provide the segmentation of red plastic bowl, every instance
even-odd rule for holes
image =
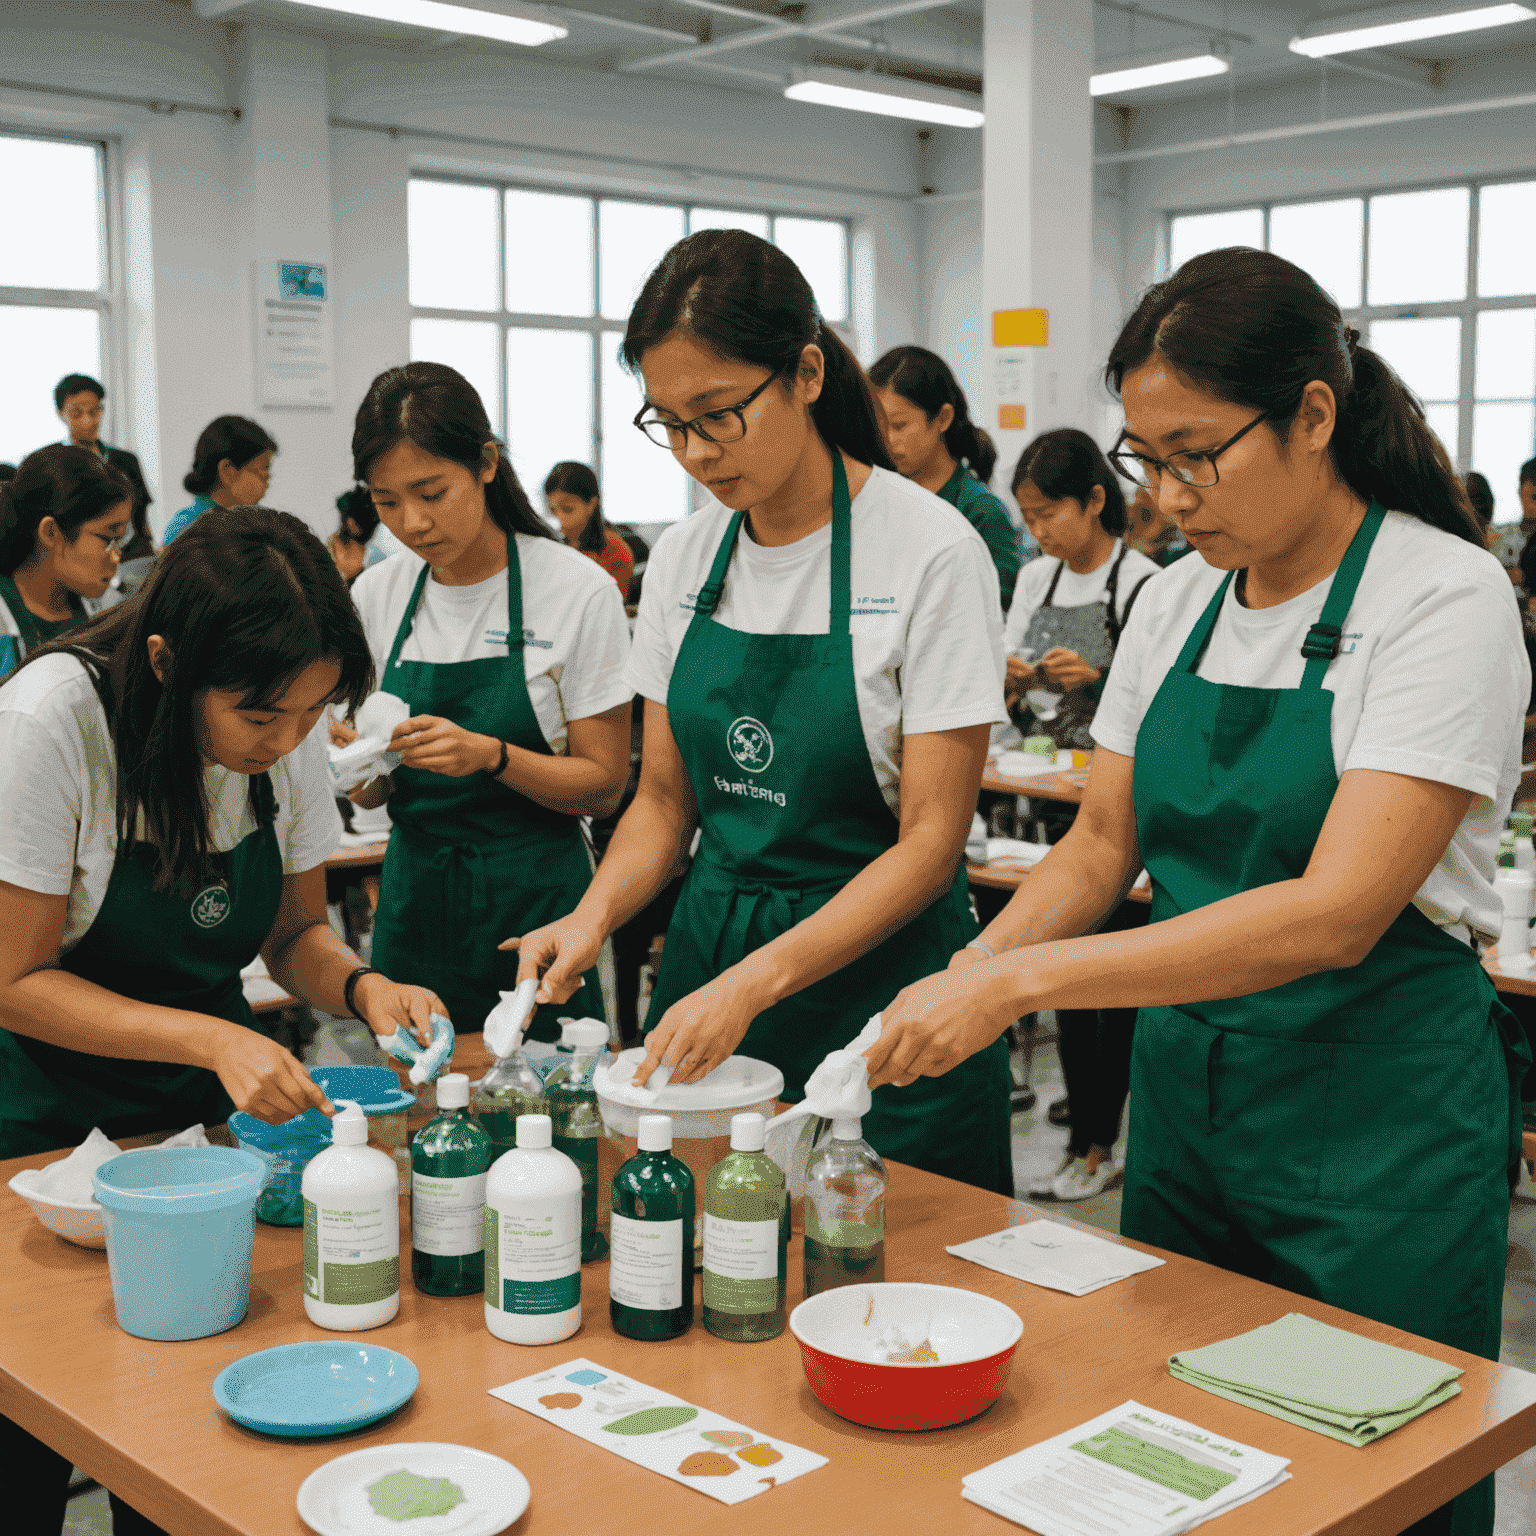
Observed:
[[[889,1282],[848,1286],[821,1293],[796,1306],[788,1323],[800,1347],[806,1378],[814,1394],[834,1414],[869,1428],[905,1431],[937,1430],[974,1418],[993,1404],[1006,1384],[1024,1323],[1012,1309],[990,1297],[958,1288],[911,1283]],[[876,1337],[894,1323],[914,1346],[926,1338],[940,1359],[935,1363],[886,1363],[874,1358]]]

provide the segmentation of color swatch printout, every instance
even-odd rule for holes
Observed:
[[[755,1431],[585,1359],[580,1358],[490,1390],[490,1395],[535,1415],[610,1452],[728,1504],[736,1504],[826,1464],[827,1458]]]

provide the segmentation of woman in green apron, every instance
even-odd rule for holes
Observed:
[[[358,702],[369,690],[373,666],[344,586],[323,546],[296,517],[244,507],[208,515],[167,551],[141,593],[31,657],[0,691],[0,1158],[45,1154],[80,1143],[96,1125],[113,1138],[224,1121],[235,1107],[274,1123],[327,1101],[299,1063],[263,1031],[243,998],[240,970],[260,954],[283,989],[333,1014],[356,1014],[381,1036],[412,1026],[425,1042],[435,996],[362,967],[326,921],[324,865],[341,831],[316,723],[329,701]],[[7,1494],[5,1529],[20,1536],[58,1536],[70,1463],[8,1421],[0,1420],[0,1472]],[[114,1498],[118,1534],[152,1528]]]
[[[1078,821],[983,936],[998,958],[962,961],[898,999],[871,1059],[879,1080],[934,1072],[985,1043],[1017,1013],[1039,1007],[1142,1007],[1133,1048],[1130,1140],[1121,1231],[1477,1355],[1498,1358],[1510,1182],[1519,1152],[1518,1072],[1529,1058],[1473,947],[1500,927],[1492,878],[1500,829],[1519,779],[1521,722],[1530,682],[1513,599],[1418,404],[1309,276],[1274,255],[1231,249],[1196,258],[1142,298],[1108,363],[1129,423],[1117,464],[1146,483],[1201,556],[1168,569],[1138,602],[1093,724],[1099,747]],[[1083,938],[1117,905],[1143,860],[1153,879],[1152,923],[1139,933]],[[1491,1477],[1412,1529],[1485,1536],[1492,1528]]]
[[[1001,718],[1000,604],[986,546],[960,516],[890,468],[874,401],[857,362],[818,316],[809,285],[784,253],[743,231],[702,231],[673,248],[645,284],[629,322],[623,356],[642,376],[646,396],[635,422],[717,499],[661,537],[649,565],[629,676],[647,701],[642,781],[586,897],[570,917],[522,938],[524,976],[544,974],[543,994],[562,998],[607,935],[653,899],[699,832],[699,846],[669,927],[640,1082],[665,1058],[690,1083],[737,1051],[778,1065],[793,1101],[824,1054],[847,1043],[903,982],[938,964],[976,932],[960,857],[975,803],[989,726]],[[877,1094],[864,1134],[881,1153],[990,1189],[1011,1190],[1007,1050],[1000,1041],[946,1081]]]
[[[0,487],[0,679],[16,669],[29,652],[82,623],[90,613],[86,605],[104,597],[118,570],[120,547],[132,531],[132,489],[126,477],[90,449],[55,444],[26,456],[11,480]]]
[[[497,951],[501,938],[545,924],[580,902],[593,871],[580,817],[612,813],[627,779],[632,692],[622,679],[629,639],[621,596],[602,568],[559,541],[533,511],[470,383],[443,364],[413,363],[378,376],[359,410],[353,440],[355,473],[390,531],[408,547],[360,576],[353,589],[383,690],[405,699],[412,712],[391,743],[404,757],[396,773],[353,794],[359,805],[388,803],[394,827],[383,867],[373,957],[387,971],[431,987],[448,1003],[459,1030],[478,1030],[501,992],[515,986],[517,957]],[[604,1018],[603,998],[593,969],[564,1009],[542,1009],[531,1030],[538,1040],[557,1038],[556,1012]]]

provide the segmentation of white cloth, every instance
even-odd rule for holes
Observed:
[[[1530,674],[1512,587],[1492,554],[1402,513],[1391,512],[1382,523],[1343,628],[1341,652],[1329,667],[1322,686],[1333,693],[1331,732],[1335,768],[1386,771],[1472,790],[1474,800],[1444,855],[1414,898],[1419,909],[1443,928],[1466,926],[1491,936],[1499,931],[1503,911],[1492,886],[1500,832],[1518,785],[1523,718],[1530,691]],[[1140,721],[1223,575],[1195,554],[1175,563],[1145,589],[1134,608],[1092,726],[1094,740],[1110,750],[1133,758]],[[1257,610],[1240,606],[1230,586],[1197,675],[1216,683],[1275,689],[1299,688],[1305,664],[1299,649],[1309,627],[1319,619],[1332,576],[1285,603]]]
[[[633,693],[622,677],[628,650],[628,632],[622,599],[611,576],[580,552],[554,541],[518,534],[517,541],[522,587],[525,674],[530,701],[547,744],[556,756],[566,753],[568,721],[592,717],[631,700]],[[429,577],[399,659],[440,664],[507,655],[507,576],[505,568],[484,581],[461,587],[445,586]],[[408,549],[363,572],[351,588],[378,671],[378,688],[393,691],[386,668],[393,641],[424,562]]]
[[[1079,575],[1057,558],[1040,557],[1021,568],[1005,626],[1004,641],[1005,653],[1011,655],[1022,646],[1030,620],[1042,605],[1058,568],[1062,572],[1052,601],[1055,607],[1076,607],[1107,600],[1107,579],[1123,545],[1116,538],[1109,557],[1092,571]],[[1159,566],[1136,550],[1127,550],[1117,582],[1116,618],[1123,621],[1130,597],[1146,578],[1159,574]]]
[[[876,468],[852,503],[851,618],[856,694],[862,727],[877,782],[893,812],[898,808],[901,737],[992,723],[1006,719],[1002,697],[1001,609],[996,572],[985,543],[960,513],[936,496],[893,472]],[[713,500],[697,513],[665,530],[650,556],[627,676],[635,692],[664,705],[676,656],[732,512]],[[830,601],[831,523],[791,545],[765,549],[741,533],[714,620],[736,630],[759,634],[826,634]]]
[[[116,768],[114,751],[102,705],[82,664],[72,656],[43,657],[0,687],[0,879],[36,892],[68,896],[62,951],[71,950],[93,922],[105,897],[116,853]],[[304,872],[323,864],[337,848],[342,828],[331,787],[322,719],[316,730],[269,771],[277,805],[275,831],[285,874]],[[237,847],[257,826],[249,802],[250,777],[215,766],[205,770],[212,849],[222,852]]]

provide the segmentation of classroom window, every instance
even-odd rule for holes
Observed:
[[[1499,522],[1517,519],[1518,468],[1536,453],[1536,180],[1430,187],[1319,201],[1276,203],[1169,217],[1169,270],[1195,255],[1230,244],[1249,244],[1274,251],[1308,271],[1338,302],[1346,318],[1401,375],[1424,404],[1426,417],[1462,473],[1475,469],[1489,478]]]
[[[0,240],[0,356],[6,360],[0,379],[0,460],[16,462],[35,449],[65,436],[53,407],[52,390],[64,373],[81,372],[108,383],[108,418],[102,436],[111,441],[115,395],[107,378],[112,307],[105,195],[104,144],[0,133],[0,208],[5,209],[4,238]]]
[[[570,458],[595,466],[603,485],[605,514],[615,521],[647,524],[677,520],[689,511],[691,482],[672,456],[648,442],[631,424],[641,400],[639,386],[617,361],[625,321],[643,282],[670,245],[700,229],[741,228],[780,245],[804,271],[828,323],[846,322],[850,313],[849,239],[847,222],[701,205],[595,196],[530,188],[413,177],[409,191],[410,357],[450,364],[474,383],[534,505],[542,507],[541,485],[553,463]]]

